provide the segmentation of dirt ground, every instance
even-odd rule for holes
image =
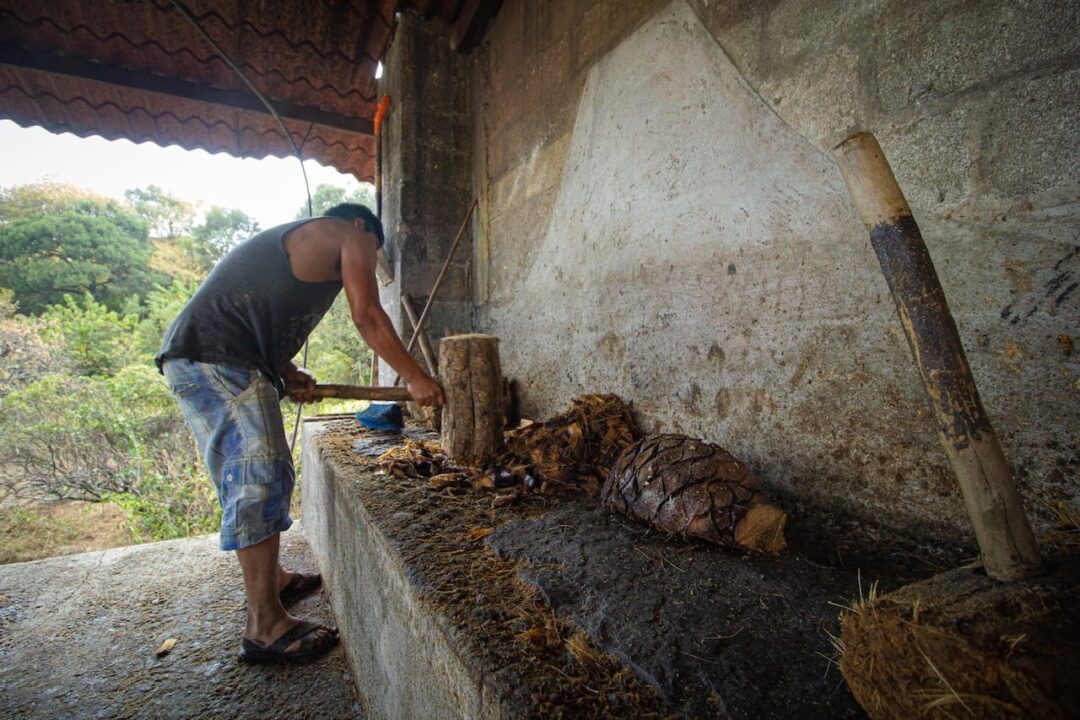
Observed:
[[[63,718],[358,718],[362,715],[342,649],[336,648],[327,656],[305,665],[248,666],[237,661],[245,609],[240,573],[234,554],[218,551],[216,535],[185,539],[0,566],[0,717],[50,720]],[[298,525],[281,537],[285,566],[308,572],[316,570]],[[294,614],[323,623],[334,623],[326,596],[315,594],[293,607]],[[154,651],[169,637],[177,641],[171,653],[159,658]]]
[[[129,545],[135,542],[129,527],[126,511],[112,503],[93,503],[72,501],[37,503],[21,506],[0,506],[0,564],[22,562]]]

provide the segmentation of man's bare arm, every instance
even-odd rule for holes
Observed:
[[[444,401],[443,391],[434,380],[424,372],[402,344],[389,318],[382,309],[379,299],[375,272],[377,253],[375,236],[354,227],[350,230],[342,244],[341,259],[342,280],[353,321],[364,340],[373,351],[401,375],[414,399],[422,405],[441,405]]]

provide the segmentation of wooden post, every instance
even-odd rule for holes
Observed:
[[[449,458],[458,464],[481,465],[497,456],[503,449],[502,390],[503,380],[499,358],[497,337],[478,333],[446,337],[441,340],[439,354],[439,375],[446,397],[442,418],[442,444]]]
[[[860,132],[837,146],[833,151],[859,214],[867,228],[937,422],[941,442],[957,476],[988,575],[999,580],[1013,580],[1035,573],[1041,564],[1033,536],[1000,444],[982,405],[955,324],[929,254],[906,201],[874,135]]]

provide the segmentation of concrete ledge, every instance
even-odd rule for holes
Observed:
[[[894,557],[884,546],[848,567],[841,557],[841,538],[857,547],[875,543],[845,525],[836,533],[827,515],[795,517],[804,530],[791,536],[791,548],[777,557],[736,553],[667,536],[601,510],[593,498],[529,494],[519,504],[494,509],[488,494],[471,487],[434,490],[426,479],[380,474],[374,461],[358,456],[352,447],[361,434],[351,420],[308,421],[304,435],[303,522],[314,554],[324,574],[352,670],[369,718],[508,718],[554,716],[623,717],[663,716],[822,720],[861,717],[860,709],[830,666],[839,605],[858,597],[873,580],[885,591],[902,584]]]
[[[332,606],[352,670],[368,718],[494,718],[504,716],[502,704],[491,690],[485,690],[480,675],[467,667],[463,649],[452,639],[447,618],[422,600],[419,586],[390,539],[383,533],[358,497],[356,470],[344,473],[325,443],[328,423],[310,420],[304,424],[302,501],[304,529],[332,597]]]

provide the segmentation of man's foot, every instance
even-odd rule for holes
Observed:
[[[279,597],[283,605],[286,606],[317,591],[322,585],[322,578],[320,574],[305,575],[297,572],[291,573],[283,573],[279,571],[279,577],[284,574],[289,578],[279,589]]]
[[[339,643],[338,630],[306,621],[299,621],[271,642],[265,644],[257,640],[246,637],[242,638],[242,648],[239,654],[240,660],[251,663],[259,663],[285,661],[295,661],[312,658],[324,654]]]

